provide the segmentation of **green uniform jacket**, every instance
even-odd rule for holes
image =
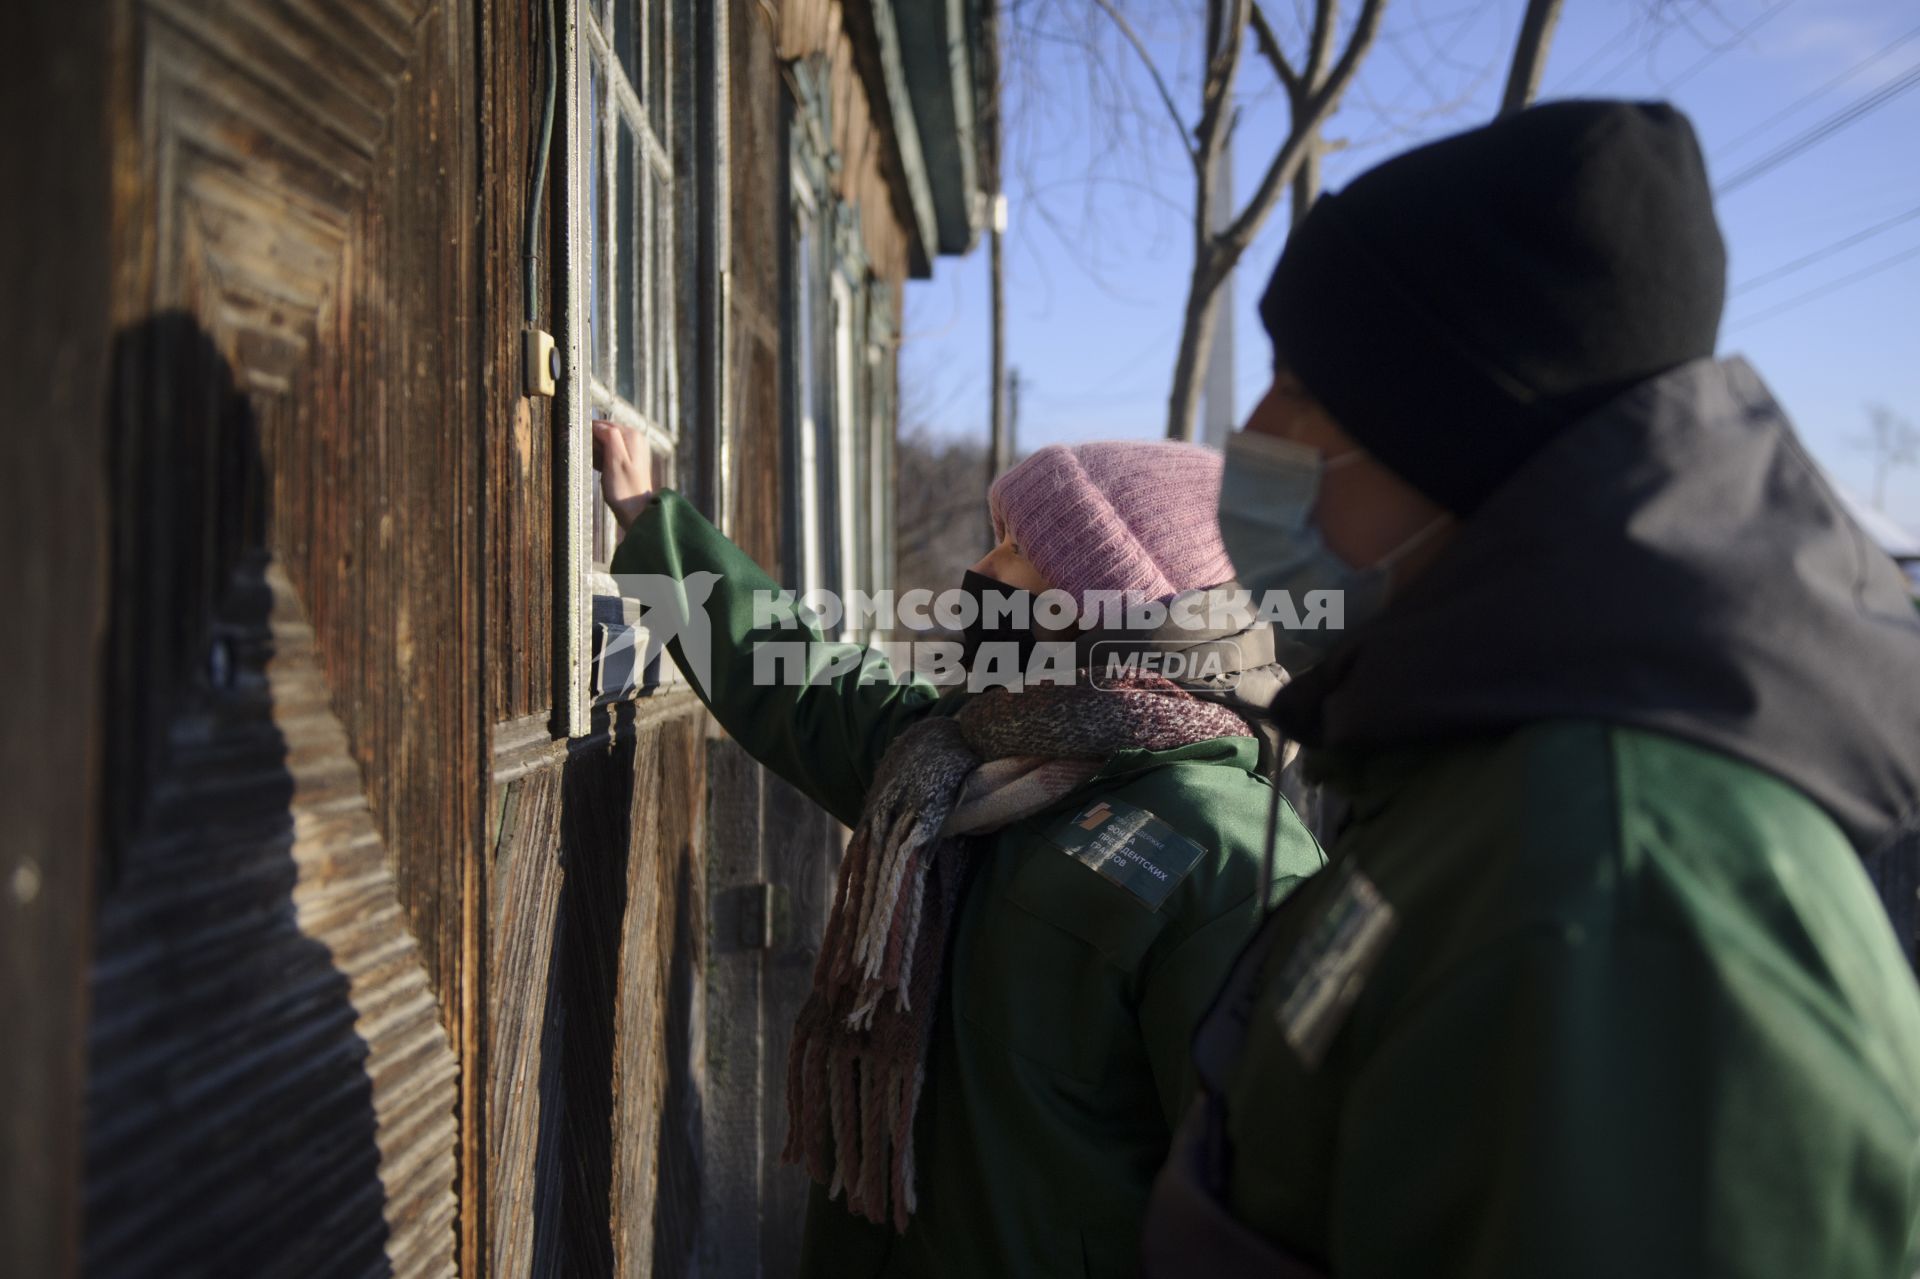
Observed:
[[[1193,1027],[1261,917],[1258,885],[1271,790],[1257,771],[1253,738],[1223,738],[1162,752],[1124,751],[1055,809],[1015,823],[996,835],[959,909],[916,1136],[919,1209],[904,1237],[853,1217],[814,1188],[802,1272],[842,1279],[870,1276],[1105,1276],[1137,1273],[1140,1214],[1176,1122],[1196,1089],[1189,1047]],[[877,766],[892,739],[923,715],[950,713],[957,703],[923,682],[863,682],[854,672],[803,685],[756,683],[752,650],[756,639],[819,641],[811,629],[755,631],[753,597],[776,585],[680,497],[665,491],[632,528],[615,557],[614,572],[660,574],[683,582],[702,572],[719,575],[706,606],[713,652],[704,687],[680,637],[669,648],[721,724],[748,752],[848,825],[856,823]],[[1152,812],[1206,851],[1156,910],[1054,845],[1047,833],[1098,797],[1120,800]],[[1283,803],[1275,853],[1277,896],[1324,862],[1316,843]]]
[[[1280,909],[1260,954],[1243,1049],[1220,1076],[1231,1156],[1226,1205],[1236,1218],[1341,1276],[1911,1276],[1920,1257],[1920,995],[1855,851],[1830,819],[1794,789],[1728,757],[1652,733],[1580,721],[1537,725],[1498,740],[1367,759],[1317,759],[1354,806],[1332,865]]]
[[[1912,943],[1914,836],[1920,832],[1920,631],[1896,568],[1863,537],[1750,367],[1701,359],[1650,379],[1553,437],[1461,524],[1443,552],[1378,615],[1279,693],[1271,711],[1353,809],[1327,871],[1282,906],[1197,1038],[1212,1141],[1181,1141],[1156,1201],[1147,1252],[1161,1271],[1165,1222],[1205,1223],[1186,1236],[1272,1243],[1347,1276],[1911,1277],[1920,1258],[1920,996],[1897,935]]]

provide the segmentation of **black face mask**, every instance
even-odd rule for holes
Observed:
[[[962,663],[971,670],[982,644],[1016,644],[1020,669],[1025,669],[1040,638],[1030,625],[1034,600],[1032,592],[1012,586],[970,569],[964,575],[959,589],[974,601],[976,618],[962,632]],[[1007,614],[1028,617],[1029,624],[1024,626],[1014,624]],[[993,597],[994,615],[990,623],[987,616],[989,594]]]

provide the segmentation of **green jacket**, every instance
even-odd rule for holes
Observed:
[[[1124,751],[1054,809],[1015,823],[996,835],[960,907],[915,1139],[919,1209],[904,1236],[852,1217],[815,1186],[801,1270],[823,1276],[1105,1276],[1137,1273],[1140,1215],[1172,1128],[1196,1089],[1189,1048],[1193,1026],[1260,918],[1259,872],[1272,791],[1257,771],[1253,738],[1222,738],[1167,751]],[[660,574],[683,582],[700,573],[718,574],[706,606],[713,651],[701,697],[746,751],[849,825],[856,823],[876,767],[893,738],[923,715],[949,713],[958,703],[923,682],[863,682],[852,672],[801,686],[755,682],[754,641],[820,638],[809,630],[754,630],[753,595],[776,585],[683,500],[669,491],[638,520],[615,556],[614,572]],[[1050,837],[1097,798],[1147,809],[1205,851],[1155,910],[1065,851]],[[1317,844],[1283,803],[1277,838],[1275,896],[1323,864]],[[682,636],[669,648],[693,677]]]
[[[1644,383],[1550,441],[1461,525],[1451,544],[1386,609],[1283,691],[1271,707],[1318,773],[1352,803],[1326,871],[1287,902],[1243,958],[1196,1042],[1210,1100],[1183,1136],[1155,1202],[1147,1255],[1192,1259],[1167,1235],[1184,1220],[1188,1239],[1284,1249],[1340,1276],[1647,1276],[1702,1277],[1911,1276],[1920,1262],[1920,994],[1908,964],[1920,791],[1920,634],[1897,570],[1855,527],[1751,368],[1699,360]]]
[[[1910,1276],[1920,1262],[1920,996],[1856,854],[1832,821],[1795,790],[1733,759],[1653,733],[1565,721],[1434,751],[1316,761],[1353,807],[1332,865],[1281,908],[1257,956],[1241,1045],[1218,1072],[1229,1151],[1226,1205],[1238,1220],[1341,1276]]]

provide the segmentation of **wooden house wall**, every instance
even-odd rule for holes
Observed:
[[[452,0],[351,0],[322,10],[278,0],[120,0],[111,73],[113,352],[103,491],[109,531],[103,707],[105,845],[91,973],[85,1184],[86,1266],[92,1273],[314,1273],[352,1263],[406,1275],[452,1274],[460,1258],[456,1205],[476,1201],[480,1164],[462,1149],[462,1093],[472,1090],[475,902],[486,793],[479,468],[476,117],[472,9]]]
[[[532,735],[497,752],[489,1000],[489,1275],[685,1274],[699,1225],[701,1030],[706,951],[706,713],[692,696],[679,693],[624,708],[586,738],[559,744]]]
[[[482,296],[489,310],[482,341],[481,419],[487,424],[485,459],[485,571],[489,588],[485,638],[489,690],[488,723],[497,724],[552,713],[555,683],[557,596],[555,449],[552,399],[523,395],[524,231],[544,63],[538,44],[543,0],[479,0],[480,51],[479,122],[481,158]],[[560,223],[551,204],[545,223],[546,258],[537,274],[539,324],[550,333],[556,330],[550,265]]]
[[[805,1181],[779,1164],[786,1029],[804,994],[843,831],[744,757],[686,692],[640,699],[576,742],[553,739],[556,498],[549,404],[520,396],[521,244],[536,79],[534,6],[486,0],[115,0],[103,21],[45,32],[59,76],[9,82],[93,104],[61,116],[63,193],[99,218],[47,209],[8,223],[54,244],[64,295],[36,274],[37,322],[71,313],[61,372],[97,370],[93,396],[49,393],[48,418],[75,428],[9,478],[41,490],[8,508],[24,522],[74,507],[71,538],[33,540],[17,599],[42,605],[19,660],[62,692],[28,704],[9,740],[44,727],[46,769],[11,771],[0,812],[58,813],[20,826],[43,862],[8,867],[8,943],[30,953],[0,987],[31,1056],[8,1055],[6,1238],[8,1274],[71,1271],[83,1222],[91,1271],[138,1274],[156,1253],[225,1273],[568,1274],[778,1273],[795,1256]],[[764,0],[729,0],[730,300],[725,320],[731,532],[770,571],[780,567],[785,91],[779,69],[789,15]],[[837,4],[794,28],[830,57],[844,199],[860,204],[869,258],[899,293],[909,253],[882,142]],[[749,925],[765,884],[777,904],[771,945]],[[104,851],[66,864],[44,855],[57,845]],[[29,915],[29,885],[59,911]],[[15,1159],[28,1140],[56,1159]]]
[[[497,702],[488,950],[489,1256],[493,1275],[685,1273],[694,1263],[708,1276],[783,1274],[797,1254],[807,1181],[777,1159],[785,1134],[783,1074],[790,1022],[804,999],[844,831],[727,741],[689,693],[654,695],[615,712],[595,735],[567,746],[548,739],[546,672],[494,631],[492,664],[526,691]],[[771,5],[733,0],[728,16],[727,183],[731,246],[725,324],[730,536],[778,578],[783,568],[782,330],[785,302],[787,102]],[[530,452],[510,376],[488,392],[516,424],[493,445],[515,451],[489,464],[489,483],[516,490],[490,503],[490,572],[512,581],[522,610],[547,598],[523,570],[525,530],[552,527],[544,405],[535,406]],[[487,195],[508,219],[517,211],[525,119],[506,109],[496,120]],[[503,46],[486,57],[504,84],[522,79],[521,16],[500,8],[488,22],[489,39]],[[779,902],[770,947],[749,936],[765,884]],[[518,296],[519,280],[496,260],[519,241],[499,230],[491,296]],[[864,92],[844,57],[837,82],[842,96]],[[888,195],[878,243],[899,238]],[[878,249],[894,265],[896,293],[905,273],[905,251]],[[710,404],[695,429],[714,431]]]

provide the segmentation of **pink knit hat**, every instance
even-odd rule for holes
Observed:
[[[1111,441],[1071,446],[1051,445],[1034,453],[994,481],[988,498],[997,536],[1014,535],[1024,555],[1053,585],[1084,600],[1086,591],[1114,590],[1156,599],[1227,582],[1234,574],[1215,521],[1222,471],[1222,456],[1201,446],[1171,441]]]

